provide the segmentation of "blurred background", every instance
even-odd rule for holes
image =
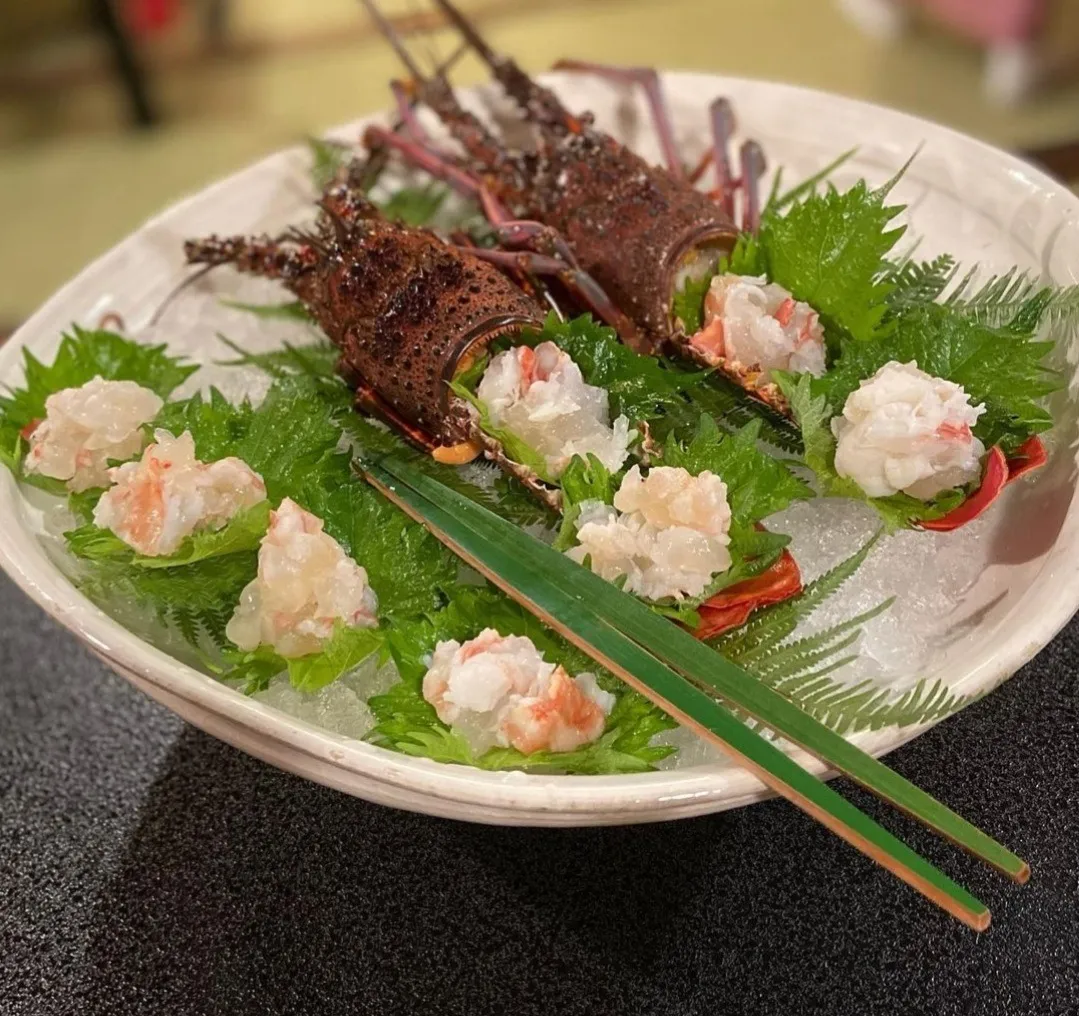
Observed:
[[[0,206],[6,243],[0,249],[0,336],[8,332],[65,280],[160,208],[261,155],[387,104],[386,81],[399,70],[393,55],[372,29],[357,0],[0,0]],[[1062,178],[1079,183],[1079,0],[460,0],[495,45],[511,52],[529,69],[541,70],[562,56],[720,72],[794,82],[879,102],[932,118],[1038,160]],[[425,0],[384,0],[382,7],[406,30],[438,26]],[[480,67],[462,61],[453,76],[462,84],[481,79]]]

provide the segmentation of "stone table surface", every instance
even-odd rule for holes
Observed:
[[[190,727],[125,684],[0,577],[0,1012],[7,1016],[53,1013],[124,1014],[496,1014],[870,1016],[877,1014],[1060,1016],[1079,1012],[1079,628],[1075,623],[1007,686],[892,755],[894,767],[1015,847],[1034,866],[1031,884],[1018,889],[915,830],[909,839],[991,905],[995,924],[980,937],[962,928],[782,801],[664,825],[567,831],[489,828],[387,810],[278,772]]]

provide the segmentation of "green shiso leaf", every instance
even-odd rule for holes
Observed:
[[[402,680],[382,695],[372,697],[368,703],[378,722],[368,738],[374,743],[412,755],[488,769],[517,769],[534,772],[550,771],[582,774],[648,771],[654,763],[672,752],[673,748],[648,744],[656,734],[676,725],[645,698],[625,686],[503,594],[491,589],[460,587],[446,609],[428,619],[393,626],[388,633],[389,648]],[[562,665],[572,676],[587,671],[595,674],[602,687],[618,696],[601,739],[576,751],[563,753],[541,752],[525,755],[511,748],[493,748],[477,757],[463,737],[442,723],[422,694],[422,682],[429,657],[439,640],[467,641],[489,626],[503,635],[520,635],[530,638],[547,661]]]
[[[843,193],[829,184],[822,193],[816,191],[817,180],[770,206],[763,217],[759,237],[741,236],[731,254],[717,270],[751,276],[764,275],[819,312],[832,342],[842,334],[864,342],[887,330],[888,297],[893,287],[886,277],[886,258],[904,232],[904,227],[888,228],[903,208],[884,204],[898,176],[874,191],[862,180]],[[701,328],[704,298],[712,276],[689,281],[675,297],[675,312],[690,336]]]
[[[349,627],[338,621],[332,636],[320,652],[288,660],[287,667],[290,683],[300,692],[313,693],[330,684],[371,656],[385,649],[385,635],[379,628]]]
[[[841,411],[849,394],[890,360],[905,363],[913,361],[925,372],[961,385],[974,405],[985,405],[986,411],[972,429],[987,447],[999,444],[1009,453],[1031,435],[1044,432],[1052,426],[1052,417],[1039,401],[1060,386],[1062,380],[1043,363],[1054,345],[1036,340],[1027,328],[993,327],[944,305],[932,304],[911,309],[898,317],[890,334],[871,343],[845,343],[842,354],[825,376],[812,384],[815,391],[824,395],[833,414]]]
[[[373,655],[386,653],[386,638],[383,629],[367,627],[350,627],[339,621],[335,625],[333,634],[320,652],[287,659],[278,655],[270,646],[263,645],[252,651],[244,652],[234,648],[225,652],[228,666],[217,670],[223,680],[240,683],[246,695],[266,690],[277,675],[286,672],[291,686],[306,694],[314,694],[335,681]]]
[[[560,478],[563,494],[562,522],[554,545],[557,550],[566,550],[575,544],[578,520],[582,502],[596,500],[612,505],[617,486],[616,478],[595,455],[589,454],[587,460],[576,454]]]
[[[177,435],[190,430],[195,442],[198,457],[204,461],[213,461],[231,455],[239,457],[263,477],[271,501],[276,504],[284,497],[293,496],[336,449],[341,435],[338,418],[343,408],[327,398],[318,382],[301,376],[286,376],[276,380],[256,410],[247,401],[232,405],[219,392],[211,391],[208,399],[198,394],[191,399],[166,405],[154,425]]]
[[[769,279],[790,291],[795,299],[809,303],[820,314],[826,328],[835,327],[856,340],[869,341],[884,330],[888,296],[892,288],[879,277],[886,257],[904,233],[905,227],[889,229],[889,223],[903,210],[902,206],[889,206],[884,203],[897,178],[872,192],[863,180],[842,194],[829,184],[823,193],[813,193],[794,203],[785,215],[769,214],[762,224],[759,242],[762,254],[761,263]]]
[[[688,442],[670,440],[662,447],[661,464],[685,469],[694,476],[708,470],[719,476],[727,486],[727,494],[733,518],[744,524],[752,524],[789,507],[794,501],[811,498],[813,491],[784,464],[760,450],[761,426],[759,421],[752,422],[733,435],[722,434],[710,416],[701,416],[696,432]]]
[[[248,433],[255,410],[247,400],[234,404],[214,387],[205,395],[200,392],[188,399],[166,403],[153,425],[176,436],[186,432],[192,433],[197,457],[203,461],[215,461],[232,454],[237,443]]]
[[[712,271],[699,277],[687,279],[682,288],[675,293],[672,303],[673,316],[680,324],[685,334],[691,336],[700,331],[703,323],[704,302],[711,282],[717,272]]]
[[[380,617],[412,616],[434,610],[456,583],[457,559],[421,526],[416,524],[361,480],[351,474],[348,455],[336,455],[296,493],[297,502],[324,521],[325,531],[340,543],[367,571],[370,583],[378,597]]]
[[[551,312],[540,332],[528,330],[522,339],[533,342],[552,341],[567,353],[578,365],[587,383],[604,389],[608,392],[610,418],[625,415],[631,424],[652,420],[685,404],[684,392],[701,377],[700,372],[690,373],[673,370],[661,359],[637,354],[620,342],[614,330],[596,322],[588,314],[564,322]]]
[[[87,330],[73,324],[70,332],[64,335],[52,363],[46,366],[27,349],[23,350],[24,380],[22,385],[0,396],[0,461],[15,470],[21,460],[23,445],[20,431],[46,416],[45,402],[49,396],[63,389],[78,387],[99,376],[106,380],[132,381],[165,398],[199,368],[197,364],[185,364],[182,358],[169,356],[164,345],[144,345],[106,330]]]
[[[112,532],[89,523],[64,534],[68,547],[76,556],[90,560],[108,560],[144,568],[173,568],[225,555],[257,549],[268,527],[270,510],[269,502],[265,500],[238,512],[222,529],[198,531],[187,538],[172,555],[148,556],[139,554]]]

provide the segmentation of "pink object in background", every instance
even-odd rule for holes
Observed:
[[[1038,34],[1047,14],[1048,0],[907,0],[912,5],[922,9],[956,31],[979,43],[991,46],[1028,40]]]
[[[894,42],[901,38],[914,20],[927,21],[983,49],[985,53],[984,92],[990,101],[1006,105],[1019,102],[1035,88],[1043,76],[1046,36],[1051,19],[1063,4],[1071,4],[1076,0],[835,0],[845,13],[865,32],[879,41]]]

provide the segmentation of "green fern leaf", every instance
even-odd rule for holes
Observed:
[[[236,301],[229,299],[221,299],[220,303],[225,307],[246,312],[267,320],[279,320],[290,321],[310,325],[314,325],[314,319],[303,303],[299,300],[273,303],[252,303]]]
[[[746,653],[759,647],[774,647],[792,635],[799,623],[839,590],[858,570],[880,538],[879,532],[852,555],[807,585],[798,596],[755,612],[744,627],[720,635],[708,642],[724,655],[738,663]]]
[[[745,651],[737,661],[743,665],[751,665],[762,673],[771,673],[783,677],[816,663],[806,663],[811,654],[819,652],[833,653],[853,643],[850,633],[886,611],[894,602],[894,598],[888,598],[869,610],[820,631],[791,642],[785,642],[781,645],[769,644]],[[859,634],[854,631],[854,639]]]
[[[909,260],[889,265],[882,278],[893,287],[887,299],[891,313],[899,313],[909,308],[937,301],[953,282],[958,270],[957,261],[949,254],[943,254],[932,260],[919,262]]]
[[[1038,282],[1029,273],[1015,268],[1002,274],[991,276],[976,290],[970,291],[976,269],[972,270],[963,281],[944,301],[949,307],[983,325],[1033,335],[1044,325],[1048,331],[1047,338],[1053,341],[1079,330],[1079,285],[1056,288]]]

